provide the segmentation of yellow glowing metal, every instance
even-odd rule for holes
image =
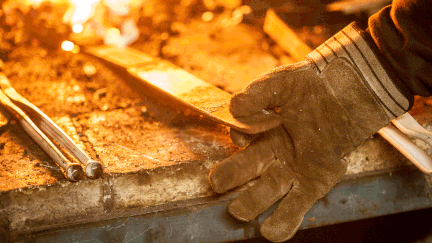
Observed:
[[[186,93],[198,87],[204,87],[211,86],[205,83],[181,69],[177,69],[171,68],[172,69],[142,71],[138,70],[137,71],[133,70],[132,72],[136,72],[137,75],[148,82],[165,91],[169,93],[174,95],[178,95]]]

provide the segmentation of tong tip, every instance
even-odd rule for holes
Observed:
[[[66,169],[66,175],[69,180],[75,182],[81,180],[83,177],[84,179],[84,172],[82,168],[79,164],[70,164]]]
[[[86,163],[85,170],[87,177],[92,178],[92,179],[99,178],[103,173],[103,168],[101,164],[97,161],[93,160],[90,160]]]

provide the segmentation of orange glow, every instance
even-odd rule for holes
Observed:
[[[75,54],[80,52],[80,47],[78,45],[74,45],[73,49],[71,51],[72,53],[76,53]]]
[[[110,10],[119,15],[124,15],[128,14],[131,6],[136,6],[140,4],[143,0],[102,0],[104,1],[98,0],[68,0],[71,4],[71,6],[63,17],[63,21],[67,23],[76,24],[81,24],[87,21],[91,17],[95,14],[96,7],[102,2],[105,5],[110,8]],[[43,1],[41,0],[31,0],[34,1]]]
[[[129,2],[132,0],[126,0],[122,1],[116,0],[104,0],[104,3],[114,12],[120,15],[126,15],[129,11]]]
[[[124,46],[134,42],[139,36],[139,30],[136,25],[136,20],[132,17],[127,15],[132,11],[138,10],[146,0],[19,0],[24,2],[28,6],[39,7],[42,2],[47,1],[54,3],[58,3],[62,6],[69,5],[67,10],[63,17],[63,23],[70,24],[73,33],[88,36],[93,35],[97,35],[103,39],[107,45]],[[75,52],[79,52],[79,47],[69,42],[62,43],[62,50]]]
[[[120,36],[121,33],[119,32],[121,31],[116,28],[110,28],[109,30],[108,28],[107,35],[114,38],[115,38],[119,36]]]
[[[202,14],[202,20],[206,22],[207,22],[211,21],[214,17],[214,14],[210,11],[208,11]]]
[[[34,7],[38,7],[40,6],[42,2],[47,1],[45,0],[25,0],[23,1],[26,5],[30,5]],[[64,0],[51,0],[51,2],[56,3],[60,2],[64,2]]]

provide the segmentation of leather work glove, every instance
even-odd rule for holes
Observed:
[[[279,114],[279,126],[259,134],[255,138],[245,149],[215,165],[211,170],[209,180],[215,192],[223,193],[258,177],[257,183],[230,204],[228,210],[232,216],[243,221],[250,221],[280,199],[283,198],[274,213],[261,224],[261,235],[272,242],[280,242],[290,239],[298,229],[305,214],[316,201],[327,193],[340,179],[346,172],[347,164],[342,158],[348,153],[381,128],[389,124],[392,119],[404,113],[412,107],[413,95],[402,88],[401,84],[395,84],[398,80],[380,60],[370,37],[353,23],[342,30],[308,55],[304,61],[292,65],[282,66],[260,77],[251,83],[241,92],[232,97],[230,108],[231,113],[240,120],[246,121],[264,110]],[[241,146],[249,142],[250,137],[233,130],[231,136],[234,143]]]

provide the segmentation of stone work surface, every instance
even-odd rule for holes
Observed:
[[[175,59],[176,64],[194,74],[198,77],[208,82],[223,88],[227,91],[232,93],[237,92],[244,88],[246,83],[275,67],[280,65],[280,61],[276,59],[267,51],[261,47],[268,45],[263,33],[255,28],[247,25],[239,25],[223,28],[219,25],[209,25],[201,21],[196,20],[189,23],[187,31],[170,39],[162,49],[162,54],[168,58]]]

